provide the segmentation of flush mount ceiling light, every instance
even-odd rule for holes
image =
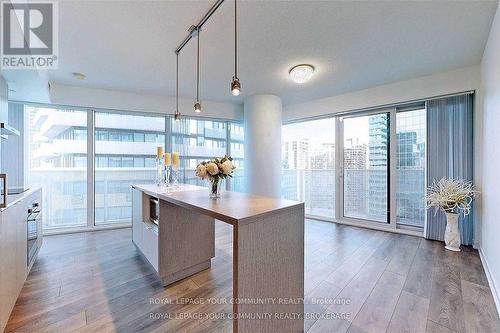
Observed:
[[[293,81],[300,84],[306,82],[310,80],[313,74],[315,69],[312,65],[306,64],[301,64],[295,66],[290,69],[289,74]]]
[[[71,74],[75,77],[73,78],[75,78],[79,80],[84,80],[86,77],[83,73],[75,72]]]

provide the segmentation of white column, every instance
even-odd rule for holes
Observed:
[[[245,137],[245,182],[247,192],[255,194],[273,197],[281,197],[281,138],[282,116],[282,103],[280,97],[272,95],[254,95],[247,98],[244,103]]]

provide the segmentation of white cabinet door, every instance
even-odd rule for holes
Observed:
[[[132,238],[137,247],[142,250],[143,239],[142,222],[142,192],[132,187]]]
[[[27,216],[28,206],[25,200],[17,205],[20,213],[15,222],[17,230],[16,243],[17,248],[16,253],[16,262],[17,286],[18,292],[22,289],[28,273],[27,268]]]
[[[143,223],[143,254],[151,264],[158,273],[158,235],[154,228],[148,223]]]
[[[18,296],[17,268],[17,223],[23,216],[26,217],[26,214],[21,214],[22,205],[17,203],[2,212],[0,228],[1,229],[0,236],[0,269],[1,273],[0,278],[0,330],[3,330],[2,326],[5,325],[8,318]]]

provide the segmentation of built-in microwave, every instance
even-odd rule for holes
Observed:
[[[150,212],[150,216],[149,214],[150,221],[158,225],[159,216],[159,212],[160,208],[159,205],[159,201],[157,198],[151,197],[150,198],[149,202]]]

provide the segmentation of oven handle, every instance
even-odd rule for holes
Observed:
[[[7,198],[8,194],[7,183],[7,174],[0,174],[0,180],[2,183],[3,193],[1,193],[2,198],[2,202],[0,202],[0,208],[6,208],[7,206]]]
[[[28,215],[28,219],[27,220],[28,222],[32,222],[37,220],[41,212],[42,211],[35,211],[33,212]],[[34,218],[33,216],[34,214]]]

